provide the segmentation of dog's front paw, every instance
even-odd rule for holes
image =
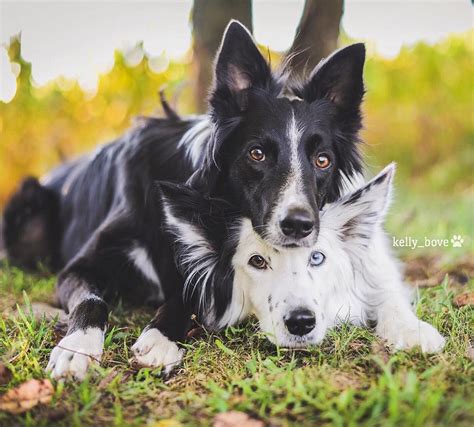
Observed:
[[[433,326],[423,321],[417,319],[415,322],[411,322],[403,323],[395,322],[391,325],[387,324],[379,324],[376,331],[379,336],[384,339],[397,350],[406,350],[417,346],[421,347],[422,352],[429,353],[434,353],[439,352],[444,348],[446,340]]]
[[[77,330],[64,337],[52,351],[48,365],[46,369],[54,379],[68,377],[72,377],[78,380],[83,380],[91,363],[99,363],[103,352],[104,332],[99,328],[88,328],[85,330]]]
[[[175,342],[172,341],[167,338],[156,328],[151,328],[143,331],[132,348],[136,362],[141,366],[154,367],[163,366],[165,375],[168,375],[176,366],[180,364],[184,354],[184,349],[180,349]]]

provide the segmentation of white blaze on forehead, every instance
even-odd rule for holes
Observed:
[[[294,186],[296,191],[303,193],[302,170],[302,166],[299,158],[298,151],[299,143],[301,138],[302,132],[301,127],[300,129],[294,113],[293,111],[288,128],[288,137],[290,145],[291,150],[290,167],[289,180],[290,186]]]
[[[290,150],[288,175],[286,181],[282,187],[269,224],[268,234],[270,239],[277,241],[280,239],[279,223],[287,216],[289,210],[295,208],[312,210],[304,191],[303,172],[303,167],[299,153],[299,146],[301,139],[303,129],[298,122],[293,110],[287,126],[287,139]]]
[[[290,148],[290,167],[285,185],[283,186],[279,202],[277,208],[284,216],[288,209],[295,207],[308,207],[308,202],[304,193],[304,187],[302,175],[302,166],[298,151],[300,141],[302,134],[302,130],[295,116],[294,112],[292,112],[287,129],[287,137]]]
[[[280,227],[280,222],[286,218],[290,210],[295,209],[305,210],[311,212],[312,207],[305,193],[305,184],[303,181],[303,166],[299,152],[299,147],[303,132],[303,128],[296,118],[293,110],[287,125],[286,140],[290,150],[289,161],[289,166],[286,181],[281,188],[269,222],[268,223],[266,233],[266,239],[274,245],[280,245],[287,240],[282,235]]]

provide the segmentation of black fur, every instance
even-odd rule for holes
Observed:
[[[61,228],[59,220],[59,196],[53,191],[41,186],[37,179],[31,177],[25,179],[6,207],[3,216],[3,237],[5,248],[11,262],[27,269],[33,269],[41,263],[53,269],[57,269],[60,265],[59,242],[61,234]]]
[[[233,21],[228,28],[216,62],[215,83],[210,99],[211,132],[204,142],[199,158],[189,156],[189,147],[179,142],[197,121],[180,119],[164,102],[167,119],[142,118],[130,132],[92,154],[58,167],[40,182],[28,180],[9,202],[4,215],[6,248],[11,259],[27,267],[50,257],[53,267],[62,267],[57,290],[60,303],[66,309],[79,284],[85,291],[74,309],[74,328],[106,323],[106,303],[117,297],[136,303],[165,304],[153,322],[171,339],[183,338],[192,313],[217,320],[225,312],[232,295],[232,267],[227,263],[219,265],[206,299],[215,298],[212,307],[202,308],[192,295],[182,294],[185,277],[174,265],[174,235],[163,227],[163,209],[154,182],[187,183],[206,196],[201,201],[211,214],[190,219],[208,224],[206,230],[216,250],[231,253],[235,248],[228,238],[230,231],[220,217],[228,219],[234,215],[249,217],[256,231],[265,236],[265,229],[290,169],[291,150],[288,141],[288,123],[294,117],[301,129],[298,142],[298,156],[305,195],[316,219],[324,201],[334,201],[339,196],[340,170],[349,176],[362,168],[358,148],[358,131],[361,125],[360,106],[363,94],[362,71],[364,52],[362,44],[342,49],[322,63],[304,84],[296,86],[273,74],[245,28]],[[159,298],[158,285],[130,260],[130,251],[137,246],[147,252],[153,269],[160,279],[163,298]],[[30,237],[26,233],[36,217],[42,227],[38,246],[28,247]],[[314,157],[323,152],[330,157],[333,166],[323,171],[314,167]],[[266,151],[266,162],[257,163],[249,158],[249,149],[257,145]],[[172,187],[161,183],[161,192],[173,193]],[[300,100],[283,97],[286,92],[293,92]],[[87,302],[91,294],[99,298]]]

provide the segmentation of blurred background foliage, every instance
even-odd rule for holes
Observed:
[[[398,180],[422,191],[471,194],[474,165],[473,145],[474,140],[473,93],[473,31],[462,35],[453,36],[433,46],[421,43],[409,48],[404,48],[395,59],[386,59],[369,53],[365,74],[367,86],[364,138],[367,143],[366,158],[370,169],[375,169],[395,160],[399,166]],[[60,162],[74,157],[116,137],[133,123],[133,118],[141,114],[161,114],[157,91],[166,85],[168,98],[180,113],[192,113],[194,109],[192,78],[193,70],[191,53],[180,62],[170,62],[166,56],[149,58],[140,44],[127,53],[116,51],[114,66],[105,74],[101,75],[96,94],[85,93],[77,82],[60,78],[45,86],[38,87],[32,80],[30,64],[22,57],[20,36],[11,40],[8,50],[12,66],[17,78],[17,93],[9,103],[0,103],[0,206],[3,205],[22,177],[29,174],[39,176]],[[273,63],[278,63],[279,54],[272,53]],[[344,37],[343,44],[351,42]]]

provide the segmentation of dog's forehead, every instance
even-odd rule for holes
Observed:
[[[245,122],[247,130],[250,133],[257,136],[266,137],[279,141],[285,141],[289,134],[291,128],[296,126],[301,137],[306,134],[325,133],[331,121],[331,109],[324,103],[315,102],[310,104],[302,100],[283,97],[277,98],[263,98],[258,96],[250,100]]]
[[[256,97],[250,99],[245,121],[250,129],[256,132],[260,131],[264,133],[266,132],[279,131],[285,130],[289,121],[293,115],[293,108],[291,102],[284,98],[268,98]]]

